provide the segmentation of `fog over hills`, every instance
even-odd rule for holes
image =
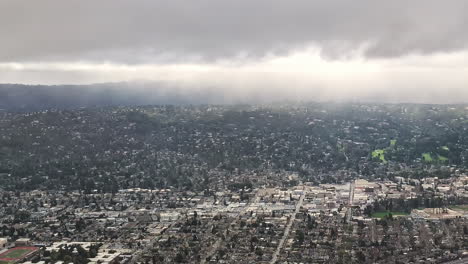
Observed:
[[[175,105],[194,104],[255,104],[285,102],[324,101],[337,102],[408,103],[463,103],[463,99],[457,100],[457,96],[453,94],[442,93],[436,96],[423,94],[418,97],[412,97],[401,98],[390,93],[375,92],[364,95],[354,96],[348,94],[342,97],[332,94],[320,93],[320,89],[315,93],[298,93],[293,89],[275,89],[270,87],[247,91],[229,90],[212,87],[204,87],[200,88],[186,87],[165,82],[122,82],[120,83],[109,83],[82,85],[35,85],[13,84],[0,84],[0,109],[11,111],[30,111],[54,108],[67,109],[123,105],[166,105],[171,104]]]
[[[21,111],[28,111],[54,108],[67,109],[86,107],[94,107],[124,105],[151,105],[212,104],[260,103],[270,102],[274,99],[280,99],[271,97],[258,95],[253,93],[248,96],[234,95],[228,95],[220,89],[209,88],[201,89],[189,89],[182,87],[160,82],[142,83],[125,83],[109,83],[82,85],[34,85],[12,84],[0,84],[0,109],[4,110]]]
[[[180,95],[181,90],[176,88],[170,89],[166,85],[155,83],[151,84],[151,88],[145,85],[132,85],[125,83],[106,83],[104,84],[76,85],[32,85],[10,84],[0,84],[0,109],[7,110],[36,110],[54,108],[63,108],[68,109],[86,107],[121,105],[137,105],[160,104],[191,104],[208,103],[211,101],[208,94],[190,94]]]
[[[86,107],[95,107],[125,105],[127,106],[160,105],[214,104],[218,105],[227,104],[267,104],[271,103],[324,102],[345,103],[349,102],[360,103],[411,103],[434,104],[465,104],[468,91],[459,91],[452,93],[444,89],[432,90],[428,89],[424,92],[411,94],[398,87],[384,91],[379,90],[363,92],[336,93],[313,87],[308,91],[292,88],[283,88],[267,86],[263,86],[256,89],[225,89],[221,87],[199,87],[183,86],[176,83],[162,82],[121,82],[117,83],[108,83],[77,85],[36,85],[14,84],[0,84],[0,109],[11,111],[30,111],[54,108],[67,109]]]

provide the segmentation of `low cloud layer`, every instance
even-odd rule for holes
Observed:
[[[280,0],[200,0],[196,1],[174,0],[139,0],[135,1],[119,0],[74,0],[70,1],[48,0],[37,1],[21,0],[2,0],[0,4],[0,33],[3,37],[0,43],[0,61],[48,60],[92,60],[117,61],[122,63],[139,62],[151,59],[161,60],[212,59],[234,56],[262,56],[271,52],[283,53],[313,44],[320,47],[327,57],[346,56],[349,51],[365,45],[369,47],[364,54],[368,57],[392,57],[415,53],[451,52],[467,48],[468,38],[466,31],[468,20],[468,2],[463,0],[442,1],[438,0],[392,1],[382,1],[364,0],[360,1],[340,0],[315,1],[305,0],[284,1]]]
[[[282,1],[270,0],[238,1],[212,0],[187,1],[177,0],[100,0],[44,1],[4,0],[0,4],[0,82],[57,84],[62,83],[84,83],[152,80],[169,82],[192,89],[210,88],[223,89],[227,96],[256,96],[293,99],[331,98],[337,100],[350,100],[366,98],[383,98],[388,101],[401,101],[468,102],[468,33],[468,2],[463,0],[363,1],[336,0],[318,1],[302,0]]]

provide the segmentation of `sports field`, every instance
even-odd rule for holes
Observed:
[[[1,254],[0,255],[0,264],[11,263],[21,259],[25,257],[32,252],[33,252],[39,249],[35,247],[18,247],[11,249]]]
[[[387,217],[391,214],[395,217],[409,215],[408,213],[402,212],[395,212],[391,211],[393,212],[376,212],[372,214],[372,217],[375,218],[379,218],[381,219]]]

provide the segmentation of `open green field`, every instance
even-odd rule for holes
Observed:
[[[2,258],[12,258],[14,259],[19,258],[32,251],[29,249],[15,249],[17,250],[13,250],[4,255],[2,255]]]
[[[464,204],[466,205],[457,205],[449,206],[450,209],[459,210],[468,211],[468,205]]]
[[[447,162],[448,160],[448,158],[444,156],[440,155],[437,155],[437,158],[433,157],[430,153],[423,153],[422,156],[424,161],[429,163],[432,162],[436,161],[441,162]]]
[[[377,149],[372,152],[372,157],[375,158],[379,158],[382,162],[386,163],[387,162],[385,158],[385,150],[383,149]]]
[[[448,158],[440,155],[438,155],[438,160],[442,162],[444,162],[448,161]]]
[[[430,153],[423,153],[422,156],[425,162],[432,162],[433,160],[433,159]]]
[[[377,218],[381,219],[388,216],[390,214],[392,214],[393,217],[398,216],[402,216],[409,215],[408,213],[402,212],[396,212],[390,211],[392,212],[376,212],[371,215],[373,218]]]

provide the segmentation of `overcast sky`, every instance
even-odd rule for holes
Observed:
[[[288,98],[313,99],[317,97],[335,99],[385,98],[390,101],[445,102],[468,102],[468,0],[395,0],[391,1],[355,0],[146,0],[0,0],[0,83],[71,84],[141,80],[166,81],[188,87],[216,87],[230,93],[265,92]]]

